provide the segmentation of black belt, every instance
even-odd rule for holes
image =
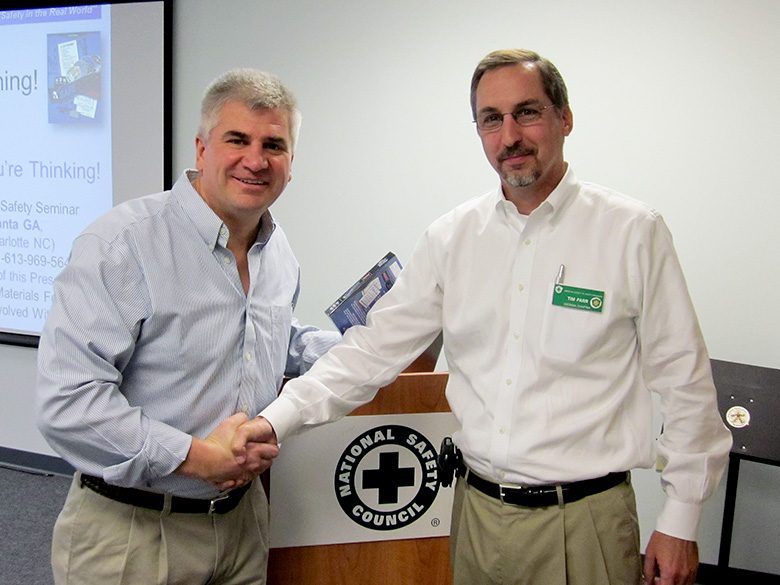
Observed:
[[[160,511],[164,509],[165,495],[133,488],[128,488],[116,486],[106,483],[102,478],[81,474],[80,481],[82,487],[86,486],[93,491],[107,498],[126,504]],[[250,483],[241,487],[216,497],[210,500],[193,499],[183,497],[171,496],[170,513],[223,514],[229,512],[235,508],[251,485]]]
[[[570,503],[604,491],[629,480],[629,472],[616,472],[597,478],[557,485],[545,485],[525,487],[510,487],[488,481],[461,467],[458,471],[461,477],[466,476],[466,482],[471,486],[487,495],[500,500],[504,503],[527,507],[539,507],[559,505],[558,487],[560,487],[563,503]]]

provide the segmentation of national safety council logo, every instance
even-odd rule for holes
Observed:
[[[363,527],[376,530],[392,530],[404,527],[414,522],[433,504],[439,490],[437,452],[429,440],[418,431],[401,425],[384,425],[363,432],[348,445],[340,457],[335,470],[334,486],[337,499],[345,514]]]

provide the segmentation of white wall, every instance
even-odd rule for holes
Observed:
[[[672,229],[710,352],[713,358],[779,368],[780,305],[773,299],[780,286],[778,265],[780,202],[774,169],[780,125],[775,111],[780,95],[780,41],[773,24],[780,20],[780,3],[770,0],[735,3],[730,0],[658,0],[654,2],[594,0],[531,2],[447,0],[343,0],[339,1],[177,0],[175,18],[174,172],[192,164],[199,99],[207,82],[234,65],[259,67],[279,74],[297,93],[305,120],[293,168],[294,180],[274,209],[297,253],[303,270],[303,290],[297,314],[303,321],[330,328],[322,310],[385,251],[394,250],[403,263],[426,224],[456,204],[495,186],[495,175],[485,161],[469,117],[468,84],[474,65],[490,49],[519,46],[535,49],[557,63],[569,86],[576,127],[567,144],[567,157],[580,177],[612,186],[658,207]],[[780,574],[780,561],[772,548],[780,521],[776,487],[780,479],[777,468],[744,464],[739,490],[762,515],[748,539],[748,526],[737,520],[732,566]],[[9,373],[15,389],[0,415],[0,445],[51,454],[32,426],[34,350],[0,347],[0,371]],[[645,541],[662,501],[657,477],[651,470],[634,474]],[[723,486],[706,507],[701,540],[702,561],[717,562]]]

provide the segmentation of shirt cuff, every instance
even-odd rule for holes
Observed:
[[[280,396],[264,409],[258,416],[261,416],[268,420],[276,433],[277,441],[280,445],[286,437],[295,432],[300,425],[300,418],[298,410],[295,405],[284,396]]]
[[[158,421],[150,421],[150,428],[142,450],[132,458],[119,464],[107,467],[103,470],[103,478],[106,482],[123,487],[139,487],[146,483],[172,474],[186,458],[192,442],[192,436]]]
[[[696,541],[702,508],[701,504],[693,503],[687,503],[672,499],[667,497],[662,511],[658,518],[656,526],[657,531],[676,538],[692,541]]]

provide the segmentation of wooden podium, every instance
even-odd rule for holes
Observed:
[[[449,561],[448,536],[416,539],[280,548],[271,548],[269,557],[268,585],[385,585],[389,583],[416,585],[450,585],[452,581]],[[435,372],[401,374],[393,384],[381,390],[372,402],[354,411],[350,416],[450,412],[444,394],[448,374]],[[271,501],[273,506],[273,475],[271,481]]]

